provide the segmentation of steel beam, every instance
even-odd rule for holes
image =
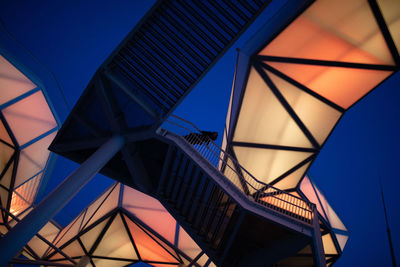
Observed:
[[[96,173],[102,169],[117,152],[121,149],[125,142],[124,138],[120,136],[113,136],[105,143],[71,174],[34,209],[3,237],[0,240],[0,266],[6,266],[25,244],[52,218],[87,184]]]

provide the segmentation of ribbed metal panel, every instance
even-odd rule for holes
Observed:
[[[149,102],[152,107],[163,115],[169,111],[179,100],[201,77],[230,43],[234,40],[254,16],[268,1],[262,0],[221,1],[168,0],[162,1],[136,32],[134,32],[116,54],[107,67],[114,75],[123,77],[136,92]]]

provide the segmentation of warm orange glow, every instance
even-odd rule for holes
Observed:
[[[190,257],[193,258],[195,258],[202,250],[193,240],[181,226],[179,229],[179,235],[178,248],[181,250]]]
[[[327,235],[322,236],[322,240],[325,253],[326,254],[338,254],[338,253],[332,238],[330,234],[325,234]]]
[[[329,134],[341,116],[341,112],[331,107],[325,103],[306,92],[283,79],[270,72],[265,70],[266,73],[281,93],[285,99],[293,109],[299,118],[305,125],[319,144],[323,144]]]
[[[399,1],[397,0],[378,0],[377,2],[382,13],[386,23],[388,27],[394,42],[398,50],[400,50],[400,14]]]
[[[309,152],[290,151],[284,150],[270,149],[246,147],[234,146],[233,148],[239,162],[242,166],[259,180],[265,183],[270,183],[296,165],[308,158],[313,153]]]
[[[67,226],[63,229],[54,241],[54,244],[60,246],[67,242],[70,239],[77,234],[78,234],[81,223],[84,216],[83,217],[83,213],[81,213]]]
[[[3,172],[4,169],[7,165],[11,158],[14,153],[14,149],[0,142],[0,172]],[[4,178],[2,178],[0,183],[4,185],[2,179],[3,180],[4,179],[8,180],[7,179],[5,176]],[[5,185],[7,187],[8,189],[8,185]],[[10,175],[11,177],[11,174]]]
[[[159,201],[151,197],[131,188],[125,186],[124,189],[123,203],[123,207],[143,222],[169,241],[169,242],[174,243],[175,235],[176,224],[176,220],[169,214]],[[161,221],[164,223],[159,223]]]
[[[301,217],[311,220],[312,218],[312,213],[306,202],[305,202],[298,198],[296,198],[286,194],[277,194],[279,195],[269,196],[260,199],[272,205],[298,215]]]
[[[2,122],[0,122],[0,139],[10,144],[13,144],[9,135]]]
[[[268,45],[261,51],[260,55],[265,55],[323,60],[376,64],[386,64],[393,65],[393,60],[387,46],[374,17],[368,5],[367,1],[355,0],[350,1],[344,0],[335,1],[325,0],[317,1],[294,21]]]
[[[19,101],[3,110],[4,115],[9,125],[19,144],[21,145],[56,127],[57,124],[42,92],[38,91],[30,96]]]
[[[3,104],[35,88],[37,86],[34,84],[8,61],[4,57],[0,55],[0,104]]]
[[[88,227],[102,217],[107,213],[118,206],[118,202],[120,190],[120,185],[119,183],[116,187],[112,187],[104,193],[95,201],[88,207],[86,213],[85,217],[82,222],[82,228],[81,230]],[[112,188],[112,192],[111,193],[109,192]],[[106,198],[105,202],[104,198]],[[101,205],[100,207],[98,206]]]
[[[25,183],[21,186],[15,189],[15,190],[18,194],[20,196],[26,201],[29,203],[33,203],[34,199],[35,196],[37,191],[42,177],[42,173]]]
[[[14,187],[17,187],[25,182],[25,181],[41,171],[45,168],[50,152],[47,148],[48,148],[51,142],[54,138],[56,134],[56,131],[30,145],[25,148],[21,151],[18,166]]]
[[[25,210],[30,206],[30,203],[29,203],[14,192],[12,194],[10,209],[10,212],[15,216],[19,215],[21,213]]]
[[[156,264],[152,263],[151,266],[158,267],[168,267],[177,266],[179,265],[164,264]]]
[[[83,244],[87,251],[90,251],[94,243],[98,238],[101,232],[104,228],[107,223],[108,223],[109,219],[108,217],[91,229],[84,234],[80,236],[80,238]]]
[[[384,71],[335,67],[318,66],[301,64],[295,64],[272,62],[268,62],[268,64],[314,91],[325,98],[344,108],[348,108],[354,103],[376,86],[394,72],[390,71]]]
[[[60,231],[60,229],[50,221],[39,231],[39,234],[50,242],[52,242],[56,236]],[[49,245],[47,244],[36,236],[35,236],[27,243],[30,247],[38,256],[42,257],[49,247]]]
[[[171,255],[162,247],[139,227],[127,217],[124,215],[126,221],[132,237],[138,250],[140,257],[144,260],[158,261],[167,262],[174,262],[178,263],[176,259]]]
[[[311,183],[311,182],[307,176],[305,177],[304,177],[300,185],[300,189],[303,194],[307,197],[309,201],[315,204],[316,204],[317,210],[323,217],[327,220],[326,216],[324,212],[316,194]]]

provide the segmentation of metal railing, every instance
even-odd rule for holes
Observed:
[[[230,155],[220,147],[191,122],[172,114],[161,127],[181,136],[190,144],[208,161],[213,165],[232,183],[246,195],[255,202],[289,216],[307,223],[311,224],[314,217],[315,208],[315,204],[260,181],[253,176]]]

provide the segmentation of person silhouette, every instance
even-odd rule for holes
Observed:
[[[199,132],[201,133],[191,133],[187,135],[183,136],[187,141],[193,145],[200,144],[204,144],[208,145],[211,141],[215,141],[218,137],[218,132],[202,131]]]

